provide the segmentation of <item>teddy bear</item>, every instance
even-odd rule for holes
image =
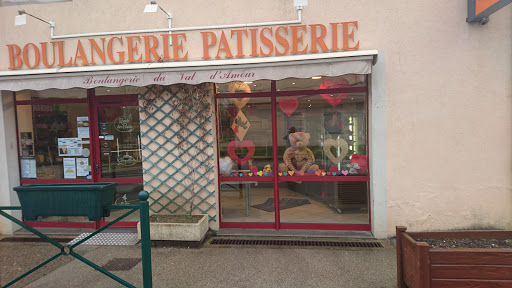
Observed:
[[[314,155],[311,150],[307,147],[309,143],[310,135],[309,133],[300,132],[297,132],[289,134],[290,145],[292,146],[285,150],[283,157],[284,163],[279,164],[279,172],[283,172],[292,171],[299,174],[311,170],[315,171],[319,170],[319,166],[315,164],[315,159]]]

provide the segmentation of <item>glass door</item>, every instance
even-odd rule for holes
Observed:
[[[120,96],[97,96],[93,102],[93,111],[96,122],[94,133],[94,144],[96,149],[93,171],[95,182],[118,182],[112,205],[138,204],[138,193],[143,190],[142,177],[142,163],[138,100],[136,95],[122,95]],[[123,220],[126,221],[114,227],[135,227],[139,215],[134,213]],[[126,212],[125,210],[112,210],[111,215],[100,222],[100,227]]]

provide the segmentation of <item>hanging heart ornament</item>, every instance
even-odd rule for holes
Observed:
[[[255,145],[252,141],[246,140],[242,142],[236,141],[238,140],[234,140],[229,143],[228,144],[227,148],[229,156],[236,162],[240,165],[242,165],[246,163],[249,159],[251,159],[255,152]],[[243,158],[239,158],[239,157],[236,153],[236,149],[243,149],[246,148],[248,152],[247,151],[247,155]]]
[[[296,97],[292,97],[290,98],[280,98],[279,101],[279,107],[289,118],[293,113],[298,107],[298,100]]]
[[[240,98],[242,99],[233,98],[232,100],[235,105],[238,109],[242,109],[250,100],[252,98],[248,98],[248,97],[246,98]]]
[[[323,150],[327,157],[335,164],[337,164],[341,162],[348,152],[348,144],[345,140],[341,139],[333,140],[335,139],[328,139],[324,141]],[[335,157],[331,151],[332,146],[333,147],[341,149],[340,150],[338,154],[338,157]]]
[[[344,88],[349,88],[350,84],[348,80],[341,78],[342,79],[338,79],[335,81],[327,80],[323,81],[321,85],[320,84],[320,89]],[[322,97],[328,102],[329,102],[332,107],[336,107],[339,104],[346,98],[347,94],[348,93],[340,93],[336,94],[321,94],[321,98]]]

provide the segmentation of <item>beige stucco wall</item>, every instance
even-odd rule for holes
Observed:
[[[358,21],[359,27],[355,39],[360,41],[360,49],[376,49],[386,54],[378,60],[386,66],[378,77],[385,77],[384,92],[371,97],[384,97],[385,117],[377,121],[385,121],[385,159],[385,181],[379,182],[382,187],[372,187],[384,193],[387,211],[384,231],[393,236],[394,225],[406,225],[411,230],[431,230],[476,227],[512,228],[512,8],[512,4],[491,15],[489,24],[483,25],[466,23],[466,1],[390,1],[368,0],[364,1],[310,0],[303,12],[303,24],[326,24],[344,21]],[[84,0],[40,5],[23,5],[25,11],[56,22],[55,35],[168,27],[164,13],[142,14],[146,2],[130,3],[120,0]],[[174,14],[173,27],[231,24],[297,19],[291,1],[218,1],[213,5],[204,5],[205,1],[195,0],[183,2],[160,0],[159,4]],[[36,43],[50,40],[48,25],[31,18],[27,26],[13,27],[17,6],[0,7],[0,70],[7,70],[8,61],[6,44],[24,45],[28,42]],[[202,43],[199,31],[188,32],[186,45],[191,60],[202,57]],[[66,41],[68,55],[74,54],[73,39]],[[379,171],[372,170],[374,177],[378,177]],[[251,48],[246,45],[244,52]]]

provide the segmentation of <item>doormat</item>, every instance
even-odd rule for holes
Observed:
[[[308,200],[306,199],[290,198],[282,198],[279,202],[280,210],[283,210],[300,206],[310,204],[312,203]],[[268,198],[267,201],[261,204],[253,205],[252,207],[269,212],[274,212],[275,209],[274,198]]]
[[[127,246],[136,245],[139,241],[137,233],[99,233],[81,244],[82,245],[103,245],[107,246],[111,245],[118,246]],[[73,240],[67,244],[72,245],[90,235],[92,233],[83,233]]]

